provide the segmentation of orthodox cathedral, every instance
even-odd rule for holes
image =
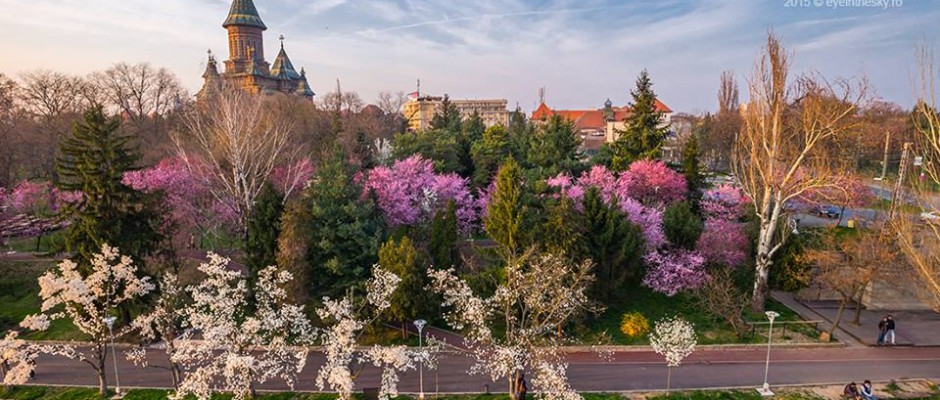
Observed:
[[[225,71],[220,74],[215,57],[210,50],[206,69],[203,75],[204,85],[197,96],[203,98],[219,91],[224,87],[236,87],[251,93],[260,93],[269,94],[278,92],[299,95],[311,100],[315,94],[311,89],[303,68],[298,74],[285,51],[282,35],[280,51],[272,66],[265,60],[264,51],[263,32],[268,29],[262,21],[252,0],[233,0],[228,16],[222,26],[228,31],[229,59],[224,61]]]

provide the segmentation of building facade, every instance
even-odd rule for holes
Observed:
[[[582,140],[582,146],[584,151],[589,154],[595,154],[604,143],[611,143],[617,140],[620,132],[625,128],[625,120],[633,113],[629,106],[615,107],[608,98],[603,108],[597,109],[573,110],[554,110],[542,102],[536,110],[531,114],[531,120],[536,123],[544,123],[550,116],[559,115],[573,123],[575,130]],[[663,112],[663,125],[670,125],[673,111],[657,98],[655,104],[656,110]]]
[[[508,125],[510,112],[506,108],[508,103],[506,99],[472,100],[452,100],[447,100],[455,106],[464,120],[475,114],[479,115],[487,127],[498,125]],[[439,96],[420,96],[405,103],[403,107],[403,114],[407,120],[410,131],[416,132],[428,129],[434,116],[442,110],[444,98]]]
[[[216,59],[210,51],[206,69],[203,75],[204,85],[196,97],[203,98],[228,87],[236,88],[255,94],[267,94],[280,93],[296,95],[309,99],[315,95],[311,89],[303,68],[298,72],[294,67],[285,50],[282,35],[280,51],[272,65],[265,60],[263,33],[267,28],[261,19],[252,0],[233,0],[228,16],[222,26],[228,31],[229,59],[224,61],[224,72],[219,72]]]

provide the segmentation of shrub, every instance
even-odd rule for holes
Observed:
[[[624,314],[621,322],[620,329],[623,334],[631,338],[639,337],[648,334],[650,326],[647,318],[639,312],[636,311],[632,311]]]

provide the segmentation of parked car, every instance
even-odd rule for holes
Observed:
[[[842,210],[840,207],[833,205],[825,205],[817,207],[816,212],[819,216],[823,217],[832,218],[838,218],[842,215]]]
[[[929,212],[924,212],[920,214],[920,220],[924,222],[940,222],[940,211],[931,211]]]

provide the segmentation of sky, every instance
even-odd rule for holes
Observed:
[[[794,73],[815,71],[831,78],[867,78],[877,97],[907,107],[913,105],[917,46],[925,42],[940,47],[940,0],[723,0],[710,1],[644,0],[254,0],[265,25],[265,57],[270,63],[276,55],[279,34],[286,36],[285,47],[296,68],[305,67],[313,90],[319,94],[334,90],[338,79],[344,91],[356,91],[367,102],[375,100],[379,91],[414,92],[419,78],[422,94],[447,95],[460,99],[503,98],[529,112],[537,106],[540,88],[545,88],[545,103],[556,109],[600,108],[608,97],[617,105],[627,104],[638,73],[647,68],[659,98],[676,111],[699,113],[717,109],[716,94],[722,70],[734,70],[746,99],[744,85],[770,29],[780,36],[793,53]],[[199,90],[209,48],[221,59],[228,59],[226,31],[221,27],[232,0],[0,0],[0,73],[12,76],[40,68],[82,75],[104,69],[117,62],[147,62],[173,71],[192,94]]]

